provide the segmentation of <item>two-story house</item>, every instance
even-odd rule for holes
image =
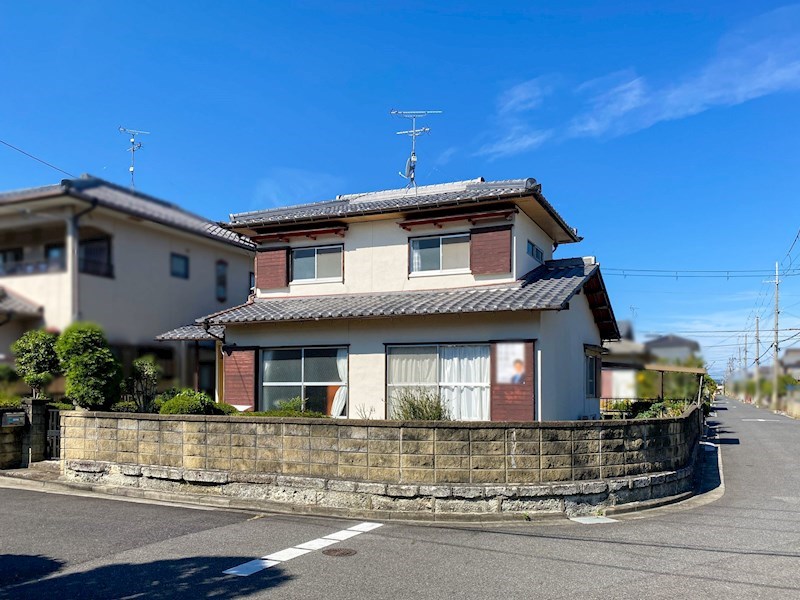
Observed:
[[[198,372],[201,386],[213,389],[216,359],[213,344],[195,347],[182,342],[155,344],[152,338],[165,330],[192,321],[197,315],[245,302],[252,286],[254,247],[250,241],[180,207],[94,177],[87,176],[53,185],[0,193],[0,361],[13,362],[9,345],[27,330],[43,326],[57,331],[80,319],[101,324],[115,352],[126,363],[143,354],[156,354],[165,369],[165,375],[176,383],[192,384]]]
[[[645,342],[646,349],[658,360],[669,362],[684,362],[690,359],[697,357],[700,351],[700,345],[696,341],[672,334],[668,334]]]
[[[303,397],[308,407],[334,416],[392,418],[394,400],[404,391],[429,390],[439,394],[455,420],[553,420],[599,416],[600,357],[603,340],[618,338],[617,326],[598,264],[593,258],[553,259],[555,248],[581,239],[546,200],[534,179],[487,182],[479,179],[445,184],[341,196],[330,201],[232,215],[225,227],[252,240],[257,246],[254,294],[245,304],[211,314],[183,332],[189,337],[206,328],[222,339],[221,398],[243,410],[264,410],[292,397]]]

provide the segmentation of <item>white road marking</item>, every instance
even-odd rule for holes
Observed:
[[[311,552],[312,550],[293,547],[261,557],[272,561],[284,562]]]
[[[583,517],[570,517],[570,520],[578,523],[585,524],[598,524],[611,523],[618,522],[618,520],[602,516],[587,516]]]
[[[278,564],[280,562],[271,560],[257,559],[227,570],[223,573],[240,576],[248,576],[262,570]]]
[[[224,571],[222,573],[243,577],[251,575],[260,571],[283,563],[294,558],[307,554],[315,550],[319,550],[342,541],[381,527],[383,523],[365,522],[346,529],[288,548],[242,564]]]
[[[752,418],[745,418],[747,419],[742,419],[742,421],[747,422],[779,422],[782,421],[778,419],[774,419]]]

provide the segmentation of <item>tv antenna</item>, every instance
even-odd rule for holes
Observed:
[[[431,115],[442,114],[443,111],[435,110],[404,111],[392,109],[389,114],[412,120],[412,126],[410,130],[398,131],[396,135],[408,135],[411,139],[411,153],[406,163],[405,172],[399,172],[400,176],[409,181],[405,189],[409,189],[413,186],[416,193],[417,187],[415,179],[415,172],[417,160],[416,151],[416,137],[430,132],[430,128],[426,127],[416,128],[416,119]]]
[[[130,129],[120,126],[118,129],[120,133],[128,134],[130,137],[130,141],[131,147],[127,149],[131,154],[131,161],[129,169],[131,180],[130,186],[132,190],[135,189],[134,175],[135,167],[135,153],[142,148],[142,143],[136,141],[136,136],[150,134],[150,132]]]

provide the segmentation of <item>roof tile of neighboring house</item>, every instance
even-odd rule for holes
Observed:
[[[649,349],[668,348],[680,348],[682,347],[689,348],[695,351],[699,351],[700,347],[698,342],[672,334],[668,334],[645,342],[645,346]]]
[[[249,240],[179,206],[86,174],[78,180],[64,180],[59,184],[0,193],[0,205],[21,202],[62,195],[69,195],[88,202],[94,202],[103,207],[119,211],[130,215],[247,249],[253,249],[253,244]]]
[[[213,325],[209,326],[207,331],[204,326],[196,324],[191,324],[168,331],[158,335],[155,339],[158,341],[205,341],[223,338],[225,329],[224,326]]]
[[[594,278],[597,291],[605,297],[604,306],[610,306],[597,264],[578,258],[548,261],[515,282],[504,284],[466,287],[457,289],[412,291],[251,299],[248,303],[207,316],[197,321],[221,325],[237,323],[254,323],[288,321],[358,318],[535,310],[557,310],[565,308],[572,297]],[[604,340],[617,338],[619,334],[612,313],[609,319],[599,323]]]
[[[533,195],[546,212],[555,220],[566,235],[565,241],[579,241],[576,231],[568,225],[541,193],[541,187],[534,178],[504,180],[488,182],[478,179],[418,187],[417,189],[404,189],[342,195],[333,200],[234,214],[230,214],[230,222],[224,226],[235,228],[294,223],[395,212],[414,209],[446,207],[478,204],[485,202]]]
[[[785,351],[781,361],[782,364],[787,367],[793,367],[800,366],[800,348],[792,348]]]
[[[32,316],[36,316],[40,315],[42,311],[42,307],[0,286],[0,314],[4,315]]]

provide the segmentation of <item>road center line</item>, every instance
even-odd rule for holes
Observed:
[[[260,571],[283,563],[287,561],[345,540],[381,527],[383,523],[365,522],[349,528],[276,552],[223,571],[224,574],[246,577]]]

